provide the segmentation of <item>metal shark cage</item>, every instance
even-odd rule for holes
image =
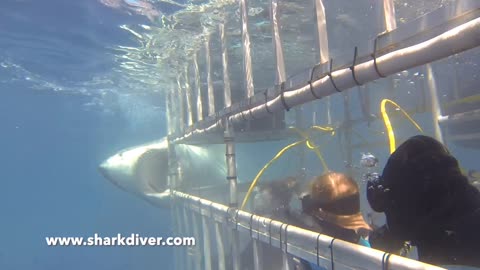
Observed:
[[[277,8],[279,0],[271,0],[270,14],[276,70],[275,86],[255,94],[252,76],[252,66],[249,34],[247,24],[247,0],[240,0],[243,59],[245,98],[233,104],[227,67],[228,62],[225,41],[224,25],[218,25],[221,40],[224,86],[224,108],[216,108],[210,72],[210,51],[206,45],[208,100],[208,116],[204,118],[202,94],[198,91],[196,112],[193,103],[193,98],[189,88],[180,95],[169,94],[167,100],[169,140],[169,183],[172,199],[172,216],[176,235],[195,235],[197,246],[175,248],[176,268],[187,269],[240,269],[240,258],[239,237],[253,239],[255,269],[262,269],[262,258],[259,254],[258,243],[263,242],[282,250],[284,255],[284,269],[288,269],[287,253],[331,269],[444,269],[377,250],[360,246],[239,210],[238,203],[235,151],[235,143],[280,139],[295,136],[284,124],[284,112],[300,105],[336,94],[341,94],[346,90],[415,67],[425,67],[430,87],[429,98],[432,104],[422,109],[435,115],[434,124],[439,130],[440,122],[455,121],[461,114],[451,117],[441,115],[430,63],[476,47],[480,45],[480,2],[475,0],[460,0],[451,5],[445,6],[397,28],[392,0],[378,1],[385,30],[366,46],[353,48],[347,60],[330,59],[325,21],[325,11],[322,0],[314,0],[319,59],[319,63],[304,72],[288,78],[286,76]],[[227,179],[230,184],[230,196],[229,205],[224,205],[177,190],[175,184],[181,175],[175,157],[175,144],[213,144],[224,143],[226,147]],[[357,121],[369,121],[364,116],[353,120],[347,110],[342,128],[350,133],[348,126]],[[436,130],[434,135],[441,140],[441,133]],[[478,117],[478,114],[467,113],[469,117]],[[198,66],[195,59],[195,69],[198,73]],[[356,147],[350,143],[347,148]]]

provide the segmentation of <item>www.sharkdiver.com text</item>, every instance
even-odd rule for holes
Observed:
[[[161,237],[142,237],[138,234],[132,234],[126,237],[119,234],[114,237],[102,237],[95,233],[93,237],[45,237],[48,246],[195,246],[195,237],[169,237],[165,238]]]

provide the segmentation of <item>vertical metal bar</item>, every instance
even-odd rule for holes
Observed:
[[[176,94],[175,88],[171,88],[170,92],[171,94],[171,103],[170,101],[171,107],[172,123],[172,127],[174,131],[175,135],[176,134],[180,133],[180,124],[179,113],[179,102],[178,97]]]
[[[295,108],[295,114],[296,120],[295,118],[296,127],[301,130],[305,129],[305,124],[303,114],[303,106],[299,106]],[[300,147],[296,150],[298,151],[299,170],[299,174],[300,176],[303,172],[306,166],[305,164],[307,148],[305,147]]]
[[[326,103],[327,113],[327,125],[330,126],[332,125],[331,108],[331,98],[329,95],[327,98],[326,96],[326,101],[327,105]]]
[[[360,102],[362,114],[363,114],[363,118],[368,121],[367,122],[368,126],[370,126],[371,120],[370,96],[370,91],[368,85],[362,85],[364,86],[359,86],[357,87],[358,97]]]
[[[315,19],[316,31],[317,43],[316,41],[317,62],[322,63],[320,64],[326,63],[330,60],[328,38],[328,34],[326,20],[325,8],[322,0],[314,0],[314,6],[315,10],[314,14]],[[329,96],[325,98],[326,102],[326,107],[327,123],[329,126],[332,124],[331,113],[331,97]]]
[[[383,3],[384,22],[386,31],[389,32],[397,28],[396,21],[396,16],[395,12],[394,1],[392,0],[384,0]]]
[[[179,129],[182,134],[183,134],[186,121],[185,120],[185,103],[184,98],[183,91],[180,80],[180,76],[178,76],[177,79],[177,90],[179,102],[178,104],[179,108]]]
[[[188,126],[191,126],[193,123],[193,112],[191,88],[189,82],[189,69],[187,64],[185,67],[185,74],[184,72],[185,78],[184,77],[185,83],[184,81],[185,88],[185,92],[187,104],[187,116]]]
[[[392,31],[392,30],[396,29],[396,18],[394,4],[394,0],[385,0],[377,2],[380,7],[378,9],[380,13],[378,14],[379,18],[378,21],[380,22],[379,29],[380,33]],[[389,89],[388,93],[390,98],[395,98],[395,94],[394,89],[395,84],[391,76],[386,79],[388,84],[387,89]]]
[[[176,199],[172,199],[174,204],[173,206],[175,219],[176,220],[175,225],[176,229],[175,233],[175,237],[182,236],[186,236],[186,234],[183,230],[182,226],[180,225],[185,223],[180,212],[180,207],[179,203]],[[176,265],[175,269],[185,269],[186,265],[185,258],[187,258],[188,253],[186,253],[186,247],[174,247],[177,253],[176,254]]]
[[[173,191],[176,187],[177,168],[178,164],[176,154],[176,152],[173,144],[169,141],[168,144],[168,166],[169,170],[168,179],[168,188]]]
[[[225,124],[224,141],[226,145],[226,152],[227,174],[227,179],[230,184],[230,194],[229,207],[234,208],[238,208],[237,189],[237,178],[236,169],[235,150],[233,128],[226,118]],[[238,232],[235,227],[231,231],[232,259],[233,257],[233,270],[240,270],[240,260],[239,243]]]
[[[243,59],[244,63],[243,63],[245,78],[245,83],[246,97],[249,98],[254,95],[254,90],[252,69],[251,50],[251,46],[248,28],[248,4],[247,0],[240,0],[240,8],[242,28],[242,37]]]
[[[188,227],[182,227],[183,225],[188,226],[188,220],[187,222],[186,212],[182,214],[182,208],[184,208],[180,206],[180,201],[176,200],[172,193],[175,189],[176,191],[182,180],[181,168],[180,168],[174,145],[169,140],[168,145],[168,166],[169,170],[168,179],[168,185],[172,199],[172,210],[176,224],[174,228],[174,232],[175,236],[182,235],[188,235]],[[175,264],[181,269],[188,269],[188,260],[189,252],[188,247],[181,248],[175,247],[177,259]],[[184,258],[187,258],[187,262],[184,261]]]
[[[196,241],[200,241],[201,236],[200,233],[201,230],[197,215],[194,211],[190,209],[192,221],[194,236],[196,240]],[[194,247],[195,268],[199,270],[202,270],[202,253],[200,248],[200,244]]]
[[[178,225],[178,221],[176,214],[176,206],[173,202],[173,198],[171,198],[172,206],[170,209],[171,224],[172,228],[173,237],[178,237],[176,236],[181,235],[181,232],[179,232]],[[181,268],[180,264],[181,264],[180,260],[179,247],[173,247],[174,263],[173,269],[177,269]]]
[[[275,84],[278,85],[286,80],[285,64],[284,63],[283,48],[280,33],[280,25],[278,9],[278,0],[271,0],[270,9],[270,16],[272,28],[272,33],[273,39],[272,39],[275,56],[276,64],[276,79]]]
[[[272,43],[274,51],[275,57],[276,74],[275,79],[275,85],[279,85],[286,81],[286,75],[282,42],[281,37],[280,31],[281,27],[280,21],[280,17],[278,5],[279,0],[270,0],[270,20],[272,28]],[[295,108],[295,115],[298,116],[301,111],[300,107]],[[275,126],[276,122],[276,118],[274,116],[271,121],[274,121],[271,126]]]
[[[286,251],[283,251],[282,259],[283,263],[282,266],[282,270],[288,270],[290,269],[288,261],[288,253],[287,255]]]
[[[215,222],[215,230],[217,247],[218,265],[218,270],[224,270],[226,269],[225,262],[225,255],[223,238],[222,229],[222,224],[218,222]]]
[[[205,46],[206,57],[207,77],[208,97],[208,115],[211,116],[215,114],[215,103],[214,92],[213,83],[211,75],[211,65],[210,44],[210,34],[206,35]]]
[[[263,260],[262,253],[260,249],[260,243],[257,239],[253,239],[253,250],[254,268],[256,270],[262,270],[263,268]]]
[[[204,251],[202,255],[204,259],[204,264],[205,270],[211,270],[212,268],[211,255],[211,246],[210,239],[211,241],[210,232],[210,227],[208,223],[207,217],[204,215],[202,215],[203,236],[203,244],[204,242],[203,251]]]
[[[236,167],[235,150],[234,137],[233,128],[230,122],[226,119],[226,129],[224,135],[224,141],[226,145],[226,151],[227,179],[230,184],[230,207],[238,207],[237,192],[237,178]]]
[[[193,59],[194,63],[195,82],[197,93],[197,121],[199,121],[203,120],[203,109],[202,98],[200,80],[200,76],[197,58],[197,53],[194,53]]]
[[[330,60],[328,40],[328,34],[327,29],[325,9],[322,0],[314,0],[315,16],[315,22],[317,31],[316,36],[318,39],[316,44],[318,53],[317,58],[318,63],[325,63]]]
[[[454,85],[452,89],[454,100],[456,100],[460,98],[459,88],[461,84],[459,80],[459,69],[455,69]],[[458,62],[459,62],[459,58],[458,55],[455,55],[455,61]]]
[[[174,131],[174,123],[172,107],[172,95],[171,91],[167,91],[166,104],[166,109],[167,127],[167,133],[169,136],[173,135]]]
[[[185,204],[183,208],[183,219],[185,223],[183,224],[184,228],[184,231],[187,236],[194,236],[190,227],[192,224],[189,219],[188,213],[187,212],[187,208],[189,204]],[[194,269],[195,261],[194,246],[190,246],[186,247],[187,257],[186,268],[188,270],[192,270]],[[195,240],[198,241],[198,239]]]
[[[172,191],[176,188],[177,167],[178,165],[176,157],[176,153],[173,145],[169,140],[168,145],[168,169],[169,171],[167,181],[168,187],[170,191],[170,195],[172,195]],[[171,219],[173,223],[173,232],[175,236],[179,235],[178,226],[178,221],[176,213],[177,205],[173,201],[174,197],[171,197],[172,201],[171,215]],[[175,247],[174,250],[175,264],[175,268],[180,267],[180,256],[179,251],[177,247]]]
[[[435,76],[431,64],[426,64],[425,69],[426,67],[426,77],[430,96],[431,104],[431,111],[434,129],[434,133],[435,137],[438,141],[443,143],[443,138],[439,122],[441,115],[442,117],[439,102],[438,93]]]
[[[223,71],[224,93],[224,106],[226,107],[230,107],[232,102],[231,93],[230,82],[228,70],[228,60],[227,47],[227,43],[225,33],[225,28],[224,24],[220,24],[219,28],[220,32],[221,45],[222,49],[222,61]],[[225,16],[224,23],[225,23],[226,18]]]
[[[389,32],[397,28],[396,19],[396,15],[395,11],[394,0],[384,0],[383,3],[384,22],[385,26],[385,32]],[[394,82],[393,77],[390,76],[388,79],[389,87],[391,90],[391,98],[396,98],[395,91],[394,92],[395,86],[394,88],[395,83]]]
[[[349,93],[350,92],[346,91],[343,93],[344,97],[344,130],[346,145],[345,143],[347,164],[353,164],[352,147],[352,139],[351,141],[352,127],[351,115],[350,106],[350,100]],[[351,166],[348,166],[347,171],[351,176],[352,174],[352,170]]]

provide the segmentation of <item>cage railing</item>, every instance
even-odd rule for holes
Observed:
[[[315,263],[328,269],[365,269],[426,270],[439,270],[443,268],[423,263],[410,259],[348,242],[315,232],[304,229],[250,213],[177,191],[173,191],[172,195],[177,207],[190,215],[192,220],[183,220],[182,215],[177,215],[177,224],[189,224],[194,227],[194,234],[197,240],[201,238],[204,243],[196,245],[196,254],[211,254],[211,238],[208,222],[216,228],[215,238],[216,250],[221,252],[217,252],[216,256],[219,269],[225,269],[226,258],[218,258],[225,256],[224,249],[225,239],[218,239],[227,235],[221,233],[219,227],[222,226],[241,235],[244,240],[245,237],[268,244],[272,248],[279,249],[293,256]],[[211,269],[213,263],[204,255],[204,263],[197,257],[196,265],[201,264],[200,269]],[[202,225],[191,221],[195,219],[195,215],[200,216],[203,221]],[[253,259],[257,255],[259,254],[252,254]]]
[[[190,137],[223,130],[226,120],[234,124],[264,117],[276,112],[290,109],[296,106],[342,92],[358,85],[367,83],[414,67],[421,66],[476,47],[480,45],[480,2],[472,0],[459,0],[457,4],[446,6],[425,15],[416,20],[390,31],[380,35],[366,46],[353,48],[348,57],[342,56],[322,64],[317,65],[299,74],[289,77],[285,82],[260,92],[221,110],[188,127],[176,128],[177,132],[171,134],[175,143],[181,143]]]

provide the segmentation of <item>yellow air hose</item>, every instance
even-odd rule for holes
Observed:
[[[311,141],[308,135],[304,132],[296,128],[292,127],[290,128],[292,129],[298,133],[301,137],[303,137],[306,142],[307,147],[313,151],[314,151],[317,156],[322,164],[324,171],[328,171],[328,168],[324,159],[318,148],[313,141]]]
[[[303,143],[304,141],[305,140],[301,140],[291,144],[285,147],[277,153],[273,159],[271,160],[266,164],[264,166],[258,173],[254,179],[247,192],[243,201],[240,209],[243,210],[253,190],[260,178],[269,166],[279,158],[288,150]]]
[[[395,151],[396,147],[394,131],[391,124],[390,120],[386,111],[386,104],[389,103],[393,105],[401,111],[415,126],[422,134],[424,132],[423,131],[421,127],[411,118],[409,114],[405,111],[397,104],[391,100],[387,99],[383,99],[381,102],[381,112],[384,123],[387,130],[387,132],[389,140],[390,154],[391,154]]]
[[[306,146],[310,149],[315,152],[322,164],[324,171],[328,171],[329,170],[323,157],[319,149],[305,132],[293,127],[290,128],[294,130],[304,139],[288,145],[279,151],[275,157],[266,164],[264,166],[258,173],[251,184],[243,201],[240,209],[243,210],[250,197],[252,192],[256,185],[259,180],[268,167],[281,157],[286,151],[305,142]],[[386,128],[389,140],[390,153],[394,153],[396,146],[394,131],[388,115],[386,111],[386,104],[389,103],[391,104],[401,111],[414,126],[422,133],[424,132],[417,122],[404,110],[396,103],[394,101],[387,99],[383,99],[381,102],[381,112],[385,127]],[[335,136],[335,128],[330,127],[313,126],[309,128],[312,130],[317,130],[327,132],[331,132],[331,136]],[[464,171],[463,167],[461,171]]]
[[[405,115],[415,126],[421,133],[424,133],[422,129],[399,105],[392,101],[388,99],[384,99],[381,103],[381,111],[385,126],[388,132],[389,141],[390,147],[390,154],[391,154],[395,151],[396,147],[394,132],[390,121],[385,109],[386,102],[390,103],[402,111]],[[468,177],[469,176],[469,172],[464,168],[460,166],[460,169],[462,173]],[[480,100],[480,96],[475,96],[471,97],[472,101],[473,102]],[[470,101],[469,99],[465,99],[458,102],[462,103]],[[473,177],[471,178],[475,178],[477,177]]]
[[[334,128],[330,127],[326,126],[328,127],[323,127],[314,125],[309,129],[314,129],[327,132],[331,132],[332,137],[333,136],[335,135],[335,131]]]
[[[388,99],[384,99],[381,103],[381,111],[385,126],[388,132],[390,148],[390,154],[394,152],[396,148],[394,133],[391,123],[385,109],[386,102],[390,103],[402,111],[405,115],[415,126],[421,133],[424,133],[422,129],[399,105],[392,101]],[[463,174],[468,176],[469,172],[464,168],[460,166],[460,169]]]
[[[304,132],[296,128],[290,127],[294,130],[305,140],[298,141],[287,146],[280,150],[275,157],[271,160],[261,169],[252,182],[243,201],[240,209],[243,210],[250,197],[252,192],[260,178],[266,170],[271,164],[277,160],[288,150],[305,142],[306,146],[313,151],[314,151],[320,160],[324,169],[324,171],[328,171],[328,167],[320,151],[316,145],[311,141],[309,136]],[[334,129],[330,127],[313,126],[309,129],[315,129],[327,132],[331,132],[333,137],[335,133]]]

